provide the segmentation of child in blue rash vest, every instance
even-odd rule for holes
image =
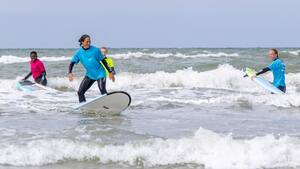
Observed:
[[[85,69],[86,71],[85,77],[82,81],[78,90],[78,94],[79,100],[80,103],[86,101],[85,95],[84,95],[87,90],[92,86],[95,81],[97,81],[99,90],[100,90],[101,94],[106,94],[107,92],[102,80],[101,79],[106,77],[106,73],[105,70],[101,64],[102,63],[109,73],[109,78],[114,80],[114,76],[111,69],[110,69],[101,52],[100,49],[90,45],[91,41],[89,35],[83,35],[79,40],[81,48],[77,50],[73,57],[72,58],[69,68],[69,72],[68,77],[70,81],[73,81],[74,77],[72,73],[72,70],[75,64],[81,63]]]
[[[285,93],[286,91],[285,74],[285,66],[284,62],[280,59],[279,58],[277,49],[271,49],[269,52],[269,57],[272,61],[272,63],[267,67],[258,72],[256,75],[257,76],[261,74],[265,73],[271,70],[273,74],[273,85],[279,89],[283,92]]]

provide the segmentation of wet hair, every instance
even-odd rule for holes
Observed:
[[[108,51],[108,48],[106,47],[101,47],[101,49]]]
[[[33,54],[37,56],[37,52],[36,51],[32,51],[31,53],[30,51],[30,55],[34,55]]]
[[[269,50],[273,51],[278,57],[278,50],[274,48],[273,48]]]
[[[87,38],[90,38],[90,36],[86,34],[82,35],[78,41],[80,46],[82,46],[83,41]]]

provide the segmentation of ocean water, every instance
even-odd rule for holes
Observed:
[[[124,90],[132,95],[132,106],[119,116],[106,116],[83,114],[72,109],[77,103],[76,91],[84,74],[84,70],[80,64],[74,68],[75,80],[71,82],[66,78],[70,59],[76,49],[37,49],[40,59],[44,61],[46,67],[49,86],[59,91],[52,93],[42,91],[30,93],[26,93],[16,90],[15,85],[17,80],[29,72],[29,52],[34,49],[0,49],[0,169],[104,169],[139,169],[143,168],[156,169],[225,169],[300,168],[300,49],[280,49],[280,56],[286,64],[287,70],[287,93],[283,95],[271,95],[248,78],[243,78],[243,69],[250,67],[257,69],[263,68],[270,63],[267,56],[268,49],[203,49],[191,48],[189,49],[110,49],[109,56],[115,59],[117,75],[115,84],[108,80],[108,91]],[[86,94],[89,99],[100,95],[95,84]],[[272,82],[271,73],[262,76]]]

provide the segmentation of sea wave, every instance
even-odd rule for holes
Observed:
[[[202,72],[195,71],[191,68],[176,71],[171,73],[163,71],[158,71],[154,73],[136,74],[138,73],[124,72],[116,75],[117,79],[115,84],[110,81],[108,81],[108,86],[114,89],[131,88],[162,88],[175,87],[198,88],[206,88],[229,89],[234,89],[238,90],[241,89],[245,89],[251,85],[247,84],[252,81],[251,80],[243,78],[244,73],[240,70],[234,68],[233,66],[227,64],[225,65],[221,65],[216,69],[211,70]],[[49,83],[56,87],[65,87],[76,86],[80,83],[81,79],[76,79],[73,83],[74,85],[70,84],[66,78],[50,78]]]
[[[196,98],[184,98],[187,96],[180,97],[175,94],[170,96],[150,97],[147,98],[153,101],[167,101],[176,103],[193,104],[197,105],[202,104],[231,103],[242,101],[272,105],[280,107],[300,107],[300,98],[299,94],[300,90],[300,73],[290,73],[286,75],[287,90],[287,94],[283,95],[276,95],[276,97],[265,90],[248,78],[243,78],[244,72],[233,67],[233,66],[227,64],[225,65],[221,65],[217,68],[212,70],[202,72],[194,71],[192,68],[180,70],[171,73],[160,71],[153,73],[140,74],[132,73],[121,73],[116,76],[116,82],[114,83],[108,80],[108,90],[112,91],[115,90],[126,90],[133,91],[137,89],[146,89],[150,92],[154,90],[178,88],[182,90],[196,90],[200,89],[215,90],[227,90],[226,92],[204,98],[194,97]],[[57,77],[49,79],[49,86],[56,88],[69,88],[76,91],[82,79],[76,79],[70,83],[67,78],[61,78]],[[267,79],[272,80],[271,74],[263,76]],[[91,90],[97,91],[98,89],[95,85]]]
[[[202,72],[196,71],[191,68],[176,71],[171,73],[162,71],[151,73],[140,74],[136,73],[125,72],[117,74],[115,84],[108,79],[107,84],[108,91],[122,90],[136,93],[140,90],[146,91],[145,95],[150,95],[144,100],[159,102],[163,101],[172,103],[191,104],[197,105],[204,104],[209,104],[228,103],[235,104],[238,102],[246,102],[259,104],[270,105],[280,107],[300,107],[300,73],[290,73],[286,75],[287,93],[283,95],[273,95],[259,86],[248,78],[243,78],[244,72],[227,64],[225,65],[220,65],[218,68]],[[48,86],[63,91],[74,91],[74,98],[76,98],[75,94],[81,82],[82,77],[76,77],[72,83],[65,77],[48,77]],[[10,95],[14,101],[16,96],[16,90],[15,88],[16,80],[1,79],[0,83],[1,87],[0,92],[11,94],[2,96],[1,97],[0,101],[7,102],[7,97]],[[175,91],[180,91],[187,92],[187,94],[168,93],[159,95],[155,94],[151,94],[151,92],[156,92],[163,89],[169,89]],[[93,93],[98,92],[97,84],[95,85],[89,90]],[[200,92],[204,94],[201,97],[196,94],[191,96],[190,92],[195,93]],[[272,80],[271,74],[263,76],[268,80]],[[211,93],[210,91],[217,91]]]
[[[112,54],[108,56],[115,59],[124,59],[141,58],[145,58],[149,57],[154,58],[166,58],[171,57],[184,58],[188,58],[217,57],[237,57],[240,55],[237,53],[224,53],[226,52],[213,53],[207,52],[195,54],[172,53],[159,53],[155,52],[151,53],[137,52],[130,52],[126,53],[122,53]],[[19,63],[24,62],[28,62],[30,59],[27,57],[22,57],[11,55],[2,55],[0,58],[0,63],[5,64]],[[69,56],[53,56],[51,57],[47,56],[43,56],[39,58],[43,61],[52,62],[69,60],[72,58]]]
[[[235,104],[241,102],[247,102],[253,104],[261,104],[279,107],[285,108],[296,107],[300,107],[300,99],[299,94],[293,94],[279,95],[274,98],[274,95],[269,94],[259,95],[255,95],[251,93],[234,93],[236,94],[219,95],[219,96],[203,98],[176,98],[176,96],[172,97],[168,96],[152,97],[148,98],[149,101],[162,102],[182,104],[197,105],[209,104],[213,105],[224,104],[222,103]]]
[[[159,53],[155,52],[151,53],[135,52],[129,52],[127,53],[113,54],[109,56],[116,59],[123,59],[140,58],[144,58],[148,57],[157,58],[166,58],[170,57],[185,58],[199,58],[216,57],[237,57],[240,55],[237,53],[229,53],[221,52],[215,53],[207,52],[192,54],[174,53]]]
[[[147,88],[151,89],[156,88],[181,87],[188,88],[204,88],[225,89],[238,91],[259,92],[265,92],[249,78],[243,78],[244,73],[243,70],[239,70],[228,64],[218,66],[216,69],[200,72],[196,71],[191,68],[184,69],[173,72],[158,71],[154,73],[146,73],[142,74],[127,72],[119,73],[116,77],[117,79],[115,83],[108,81],[108,86],[113,89],[140,88]],[[49,82],[51,86],[58,87],[69,87],[76,86],[81,82],[81,77],[77,79],[72,83],[69,82],[67,78],[55,77],[57,78],[50,78]],[[300,73],[288,73],[286,80],[290,92],[295,92],[299,90],[300,82]],[[272,79],[271,74],[268,74],[263,77],[271,81]]]
[[[21,57],[10,55],[2,55],[0,58],[0,63],[7,64],[20,63],[25,62],[29,62],[30,60],[30,58],[26,57]],[[39,59],[43,61],[53,62],[55,61],[59,61],[70,60],[70,57],[63,56],[57,57],[48,57],[44,56],[46,57],[40,57]]]
[[[300,142],[299,138],[287,136],[281,136],[277,138],[273,135],[268,135],[261,137],[256,137],[252,139],[235,139],[230,135],[223,135],[204,129],[200,128],[193,136],[176,139],[159,139],[159,138],[127,143],[119,145],[106,145],[98,143],[87,142],[65,139],[43,139],[31,141],[22,144],[14,143],[0,143],[0,164],[4,165],[21,166],[38,166],[56,163],[69,160],[86,161],[95,160],[101,163],[126,163],[133,166],[143,166],[148,167],[161,165],[184,164],[194,164],[203,165],[207,168],[218,169],[226,169],[230,168],[235,169],[276,168],[283,167],[300,167]]]
[[[292,50],[290,51],[282,51],[296,56],[299,56],[300,54],[300,50]]]

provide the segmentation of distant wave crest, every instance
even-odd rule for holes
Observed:
[[[215,53],[206,52],[197,54],[192,54],[174,53],[176,54],[170,53],[158,53],[154,52],[154,53],[134,52],[127,52],[129,53],[124,53],[112,54],[108,56],[115,59],[124,59],[141,58],[145,58],[149,57],[154,58],[166,58],[170,57],[185,58],[189,58],[218,57],[237,57],[240,55],[237,53],[227,53],[223,52]],[[0,63],[5,64],[11,64],[15,63],[28,62],[30,59],[27,57],[22,57],[11,55],[2,55],[0,58]],[[62,61],[70,60],[71,58],[72,57],[62,56],[56,56],[58,57],[53,56],[53,57],[44,56],[39,58],[43,61],[51,62]]]
[[[7,64],[20,63],[25,62],[29,62],[30,60],[30,58],[26,57],[21,57],[10,55],[2,55],[0,58],[0,63]],[[60,57],[40,57],[39,59],[43,61],[47,61],[51,62],[58,61],[70,60],[70,57],[62,56]]]

